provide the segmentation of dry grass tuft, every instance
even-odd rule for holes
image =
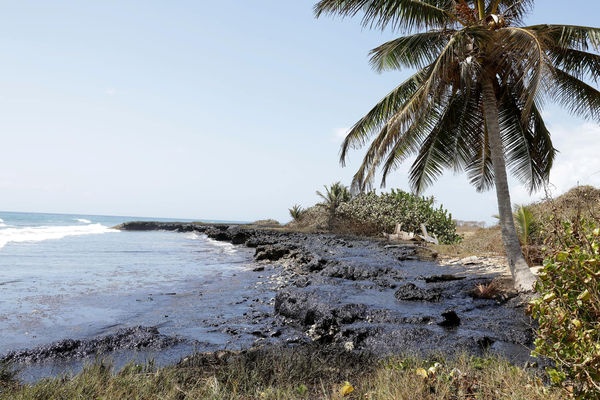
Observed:
[[[472,296],[479,299],[495,299],[500,295],[502,286],[499,281],[494,280],[487,284],[480,283],[476,285],[471,292]]]

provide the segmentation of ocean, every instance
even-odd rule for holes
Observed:
[[[84,339],[110,334],[121,328],[141,325],[159,327],[161,333],[202,341],[207,349],[224,344],[229,336],[209,330],[211,319],[223,317],[224,308],[232,319],[246,310],[234,307],[238,293],[244,293],[246,281],[239,274],[252,268],[252,254],[250,249],[216,241],[195,233],[157,232],[126,232],[113,229],[114,225],[133,220],[169,221],[168,219],[81,215],[0,212],[0,355],[15,350],[31,348],[67,338]]]

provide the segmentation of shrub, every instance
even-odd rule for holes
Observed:
[[[600,190],[590,186],[577,186],[555,199],[549,198],[539,202],[528,205],[527,208],[530,212],[532,216],[533,222],[529,236],[531,245],[551,244],[551,248],[562,245],[560,242],[548,243],[549,239],[555,239],[562,240],[561,238],[554,235],[559,225],[566,221],[578,221],[582,218],[588,220],[597,220],[600,216]]]
[[[548,371],[555,384],[567,380],[582,398],[598,398],[600,394],[600,231],[599,224],[578,219],[573,222],[565,222],[554,230],[550,243],[553,247],[559,242],[563,248],[551,247],[551,255],[547,258],[536,287],[539,297],[530,302],[530,311],[533,317],[538,319],[539,325],[534,354],[551,358],[556,362],[556,368]]]
[[[358,195],[347,202],[341,203],[337,209],[336,214],[337,219],[347,221],[348,224],[353,224],[363,225],[378,232],[393,232],[397,223],[401,224],[402,230],[409,232],[421,232],[420,224],[425,224],[429,232],[435,234],[442,243],[450,244],[458,242],[461,238],[456,232],[456,225],[452,220],[452,216],[441,205],[438,209],[434,207],[434,197],[420,197],[400,190],[392,190],[391,192],[378,195],[374,192]]]

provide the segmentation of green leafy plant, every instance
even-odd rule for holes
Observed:
[[[323,199],[323,202],[319,204],[327,208],[330,212],[334,213],[339,205],[350,200],[352,197],[348,188],[340,182],[336,182],[328,187],[324,185],[325,192],[316,191],[316,194]]]
[[[374,192],[357,195],[349,201],[340,205],[337,210],[337,221],[344,220],[348,223],[353,223],[358,227],[365,226],[379,234],[383,232],[393,232],[397,224],[401,225],[402,230],[409,232],[421,232],[421,223],[426,226],[429,232],[435,234],[441,242],[449,244],[458,242],[462,239],[456,232],[456,226],[452,219],[452,215],[441,206],[436,208],[434,205],[435,201],[433,197],[421,197],[399,190],[392,190],[391,192],[378,195]]]
[[[562,237],[563,248],[554,250],[546,260],[535,289],[540,295],[530,303],[530,312],[539,322],[538,336],[536,340],[534,355],[539,355],[553,359],[557,367],[549,370],[549,376],[554,383],[560,383],[567,380],[581,398],[596,399],[600,397],[600,231],[597,223],[576,220],[572,222],[565,222],[555,234]]]
[[[514,211],[515,219],[517,223],[516,225],[520,240],[523,246],[527,246],[529,243],[531,238],[535,231],[535,224],[533,214],[530,209],[526,206],[520,205],[516,205]]]
[[[289,209],[290,216],[292,217],[294,221],[298,221],[302,219],[302,218],[305,214],[306,209],[305,211],[301,206],[297,205],[294,205],[293,207]]]
[[[517,231],[525,259],[531,266],[532,262],[530,255],[531,250],[530,247],[534,240],[534,237],[537,229],[537,225],[535,221],[534,214],[528,206],[520,205],[515,205],[513,214],[516,224]]]

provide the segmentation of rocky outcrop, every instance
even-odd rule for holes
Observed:
[[[79,340],[67,339],[36,348],[32,349],[11,352],[0,358],[0,361],[7,362],[36,362],[49,359],[69,359],[82,358],[124,349],[133,350],[140,350],[145,349],[160,350],[181,343],[181,339],[160,334],[157,328],[137,326],[137,327],[122,329],[113,334],[88,340]]]

